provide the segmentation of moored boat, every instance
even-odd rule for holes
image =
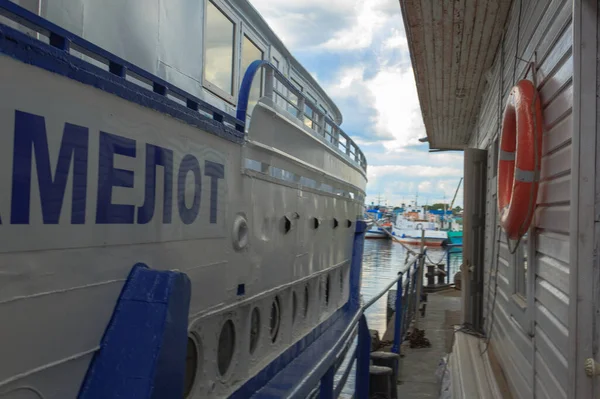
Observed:
[[[393,231],[392,214],[387,212],[385,208],[378,208],[376,209],[371,209],[367,210],[367,217],[374,222],[372,224],[365,234],[365,238],[372,239],[390,239],[392,235]]]
[[[405,244],[412,245],[419,245],[423,242],[426,246],[435,247],[442,246],[444,242],[448,240],[448,235],[446,231],[440,229],[439,223],[435,218],[429,218],[430,215],[422,208],[418,208],[402,214],[397,215],[392,234],[399,241]]]

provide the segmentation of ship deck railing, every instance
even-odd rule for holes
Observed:
[[[318,136],[322,137],[327,144],[361,167],[365,172],[367,167],[366,157],[353,140],[319,107],[299,89],[273,64],[265,60],[255,60],[248,67],[245,73],[240,87],[236,115],[239,120],[247,120],[248,116],[250,96],[254,79],[261,76],[261,71],[264,70],[265,83],[263,96],[269,99],[298,120],[307,128]]]
[[[253,80],[258,70],[264,69],[265,80],[263,97],[268,97],[302,122],[305,127],[323,138],[325,143],[347,159],[358,165],[365,171],[367,166],[366,158],[354,141],[321,109],[272,64],[263,60],[254,61],[246,70],[239,92],[236,117],[153,74],[70,32],[34,13],[8,0],[0,0],[0,16],[6,19],[0,22],[0,36],[17,34],[28,31],[29,40],[41,42],[49,45],[57,51],[56,56],[65,60],[66,64],[53,68],[59,73],[68,75],[69,62],[85,64],[87,69],[98,69],[108,74],[102,78],[110,84],[103,84],[103,90],[110,91],[111,84],[122,85],[136,85],[138,91],[164,105],[161,109],[183,119],[196,118],[206,118],[235,131],[235,141],[241,141],[247,129],[247,112]],[[13,27],[5,25],[6,21],[17,26],[18,33],[13,33]],[[93,84],[90,80],[82,83]]]
[[[268,97],[302,122],[309,130],[323,137],[326,144],[366,171],[367,163],[364,154],[349,136],[324,112],[312,100],[308,98],[284,75],[273,64],[263,60],[254,61],[246,70],[239,92],[236,116],[221,110],[205,101],[151,73],[70,32],[34,13],[8,0],[0,0],[0,16],[6,19],[0,21],[0,36],[13,35],[13,27],[5,25],[7,19],[10,25],[18,25],[17,34],[30,30],[29,39],[51,45],[57,52],[57,58],[63,58],[67,64],[49,68],[65,75],[69,75],[68,69],[74,67],[68,63],[84,63],[87,69],[97,68],[109,74],[101,77],[106,81],[102,85],[102,90],[111,91],[110,85],[136,85],[138,90],[162,105],[160,109],[182,119],[207,118],[235,131],[234,135],[230,132],[225,134],[235,141],[241,142],[247,129],[247,111],[253,80],[258,70],[265,69],[264,97]],[[93,84],[90,79],[80,78],[81,83]],[[146,105],[146,101],[138,101]]]

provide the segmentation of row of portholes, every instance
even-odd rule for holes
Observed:
[[[236,333],[235,324],[231,319],[227,319],[220,330],[217,352],[217,366],[219,374],[223,377],[228,372],[235,353]],[[202,346],[200,341],[194,334],[188,337],[186,358],[185,393],[186,399],[192,391],[199,366],[198,359],[202,359]],[[275,296],[271,304],[269,330],[271,342],[275,343],[279,335],[281,322],[282,310],[280,296]],[[261,333],[261,318],[259,308],[254,306],[251,312],[249,333],[250,337],[249,348],[249,353],[254,354],[258,345]],[[303,316],[305,320],[309,315],[310,294],[309,283],[304,285],[303,296]],[[329,273],[325,275],[324,294],[325,305],[329,307],[331,287],[331,278]],[[296,323],[298,304],[296,290],[292,290],[292,325]],[[339,272],[340,296],[344,291],[344,271],[340,268]]]
[[[249,241],[249,229],[247,219],[242,215],[237,215],[234,221],[233,226],[232,242],[234,247],[237,251],[244,249]],[[295,212],[293,214],[284,216],[283,223],[284,234],[286,234],[292,229],[292,220],[300,219],[300,215]],[[311,220],[311,224],[314,230],[319,228],[322,223],[321,219],[314,217]],[[332,218],[332,228],[335,229],[339,226],[339,222],[337,218]],[[352,227],[352,221],[348,218],[344,224],[348,228]]]
[[[291,217],[289,216],[284,216],[284,228],[286,234],[291,230],[292,224],[292,219],[299,219],[300,215],[298,213],[294,213]],[[316,230],[321,226],[322,222],[321,218],[314,217],[310,219],[312,227]],[[332,218],[332,228],[335,229],[339,226],[339,222],[337,218]],[[348,218],[345,223],[346,228],[350,228],[352,225],[352,221]]]

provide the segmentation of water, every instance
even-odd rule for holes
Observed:
[[[391,240],[375,239],[365,240],[362,270],[361,296],[364,304],[379,293],[396,277],[399,270],[404,264],[406,259],[406,249],[401,245]],[[387,329],[386,318],[387,294],[385,294],[365,312],[369,329],[378,330],[381,338]],[[427,250],[428,257],[433,263],[446,262],[446,253],[444,249],[438,248],[431,248]],[[355,367],[354,365],[348,379],[341,393],[341,398],[351,398],[353,393],[355,377]],[[450,281],[453,281],[453,277],[462,263],[462,252],[450,255]],[[347,359],[340,368],[344,370],[347,364]],[[353,353],[355,341],[348,353]],[[336,384],[340,376],[339,372],[336,376]],[[414,251],[419,251],[417,246]],[[423,283],[426,284],[426,278]]]
[[[362,297],[365,302],[379,293],[392,280],[396,277],[399,270],[404,264],[406,257],[406,249],[401,245],[391,240],[374,240],[365,240],[362,270],[362,278],[361,293]],[[385,294],[365,312],[369,328],[378,330],[381,338],[386,330],[386,316],[387,294]],[[444,250],[440,248],[430,248],[428,251],[428,258],[432,261],[437,263],[441,260],[446,263],[446,254]],[[451,255],[450,268],[450,277],[452,282],[454,275],[458,270],[462,262],[462,253]],[[418,252],[418,246],[414,248]],[[427,281],[424,277],[424,285]]]

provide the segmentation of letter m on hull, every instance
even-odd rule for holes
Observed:
[[[65,123],[56,164],[54,171],[50,161],[49,147],[44,117],[16,110],[15,117],[12,186],[11,209],[11,224],[29,224],[32,184],[32,168],[35,160],[43,223],[47,224],[58,224],[59,222],[71,166],[73,171],[73,181],[71,212],[71,224],[85,224],[88,156],[88,128]]]

